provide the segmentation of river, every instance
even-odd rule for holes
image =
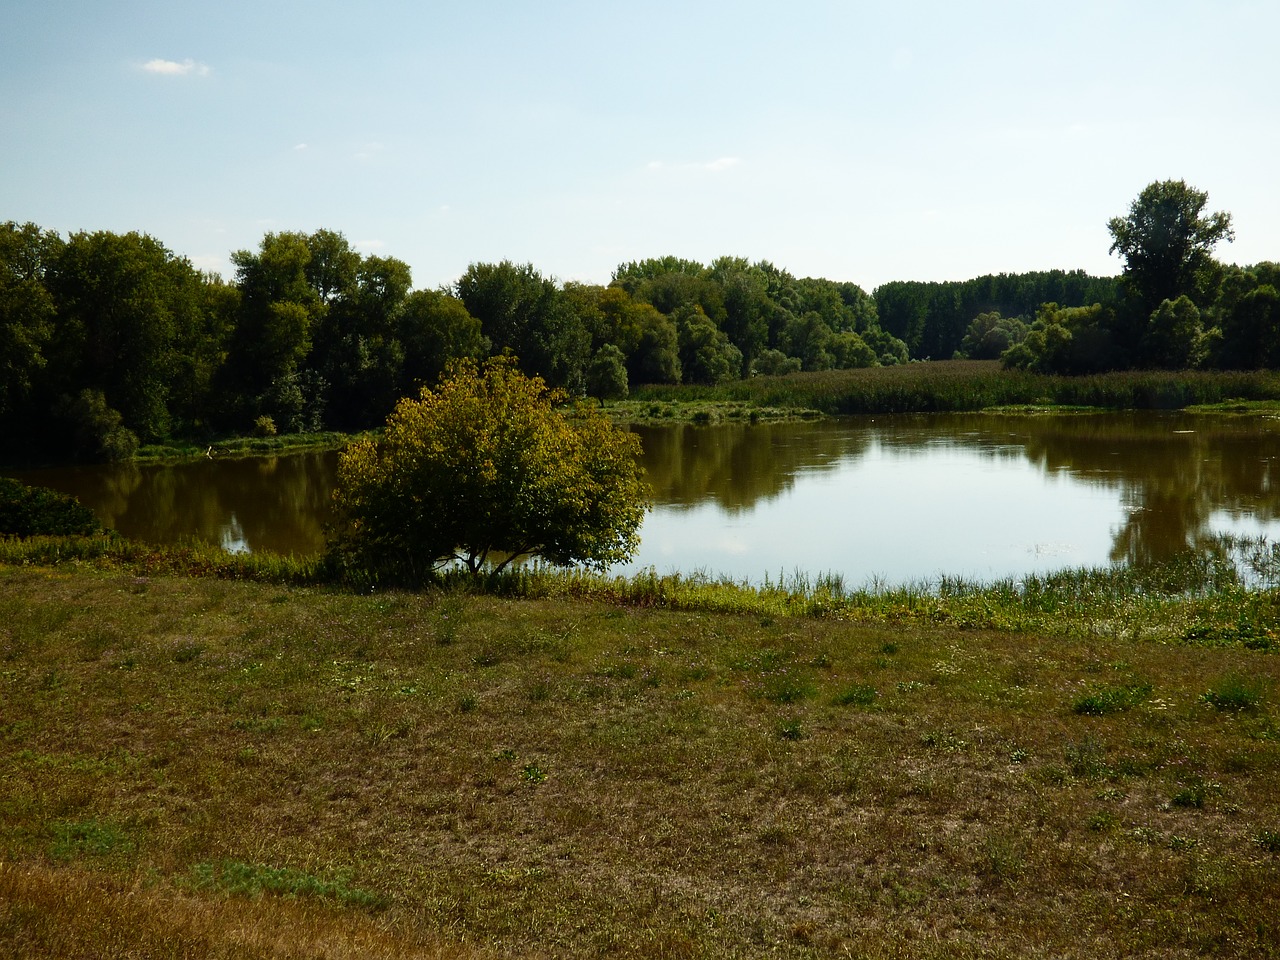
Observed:
[[[985,580],[1070,567],[1160,559],[1224,533],[1280,535],[1280,489],[1273,470],[1280,461],[1280,422],[1268,418],[1139,413],[1042,416],[971,414],[870,417],[780,424],[638,427],[655,504],[642,526],[640,552],[620,573],[651,567],[758,581],[798,572],[842,574],[849,584],[923,582],[944,573]],[[338,455],[311,452],[274,457],[205,460],[174,465],[117,465],[11,472],[12,476],[74,494],[108,524],[129,537],[169,543],[198,538],[235,550],[261,550],[308,555],[322,550]]]

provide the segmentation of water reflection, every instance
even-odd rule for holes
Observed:
[[[196,539],[220,545],[232,551],[268,550],[285,554],[312,555],[323,550],[325,525],[331,517],[331,497],[336,478],[336,453],[325,451],[280,456],[210,460],[164,465],[130,464],[29,471],[14,475],[28,483],[48,486],[75,494],[108,525],[126,536],[160,544]]]
[[[660,567],[693,567],[755,578],[767,571],[832,569],[862,580],[874,575],[900,581],[946,571],[992,577],[1073,565],[1150,561],[1205,546],[1220,532],[1274,533],[1280,513],[1280,492],[1270,480],[1280,449],[1280,427],[1271,419],[1137,413],[1042,417],[990,415],[915,416],[749,427],[640,429],[659,508],[646,525],[642,561]],[[763,504],[784,520],[743,514]],[[712,502],[725,514],[718,522],[704,511]],[[839,475],[835,483],[817,483],[820,474]],[[799,484],[805,495],[790,496]]]
[[[1280,533],[1280,485],[1272,481],[1280,453],[1280,425],[1269,419],[1136,414],[1051,417],[956,415],[869,418],[811,423],[637,428],[657,506],[643,527],[641,554],[629,568],[700,569],[754,579],[796,569],[843,572],[854,583],[878,576],[897,582],[946,572],[987,577],[1074,566],[1160,559],[1226,532]],[[336,471],[335,452],[207,461],[179,465],[70,468],[16,474],[26,481],[72,492],[109,524],[128,536],[161,543],[199,538],[235,550],[266,550],[304,555],[321,551]]]

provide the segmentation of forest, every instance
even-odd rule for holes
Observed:
[[[434,384],[452,361],[510,353],[524,370],[576,395],[616,399],[638,384],[713,384],[760,375],[898,364],[926,359],[1002,358],[1007,367],[1066,374],[1137,368],[1251,368],[1280,365],[1280,265],[1228,266],[1212,257],[1213,246],[1232,235],[1228,213],[1204,214],[1207,195],[1177,180],[1153,183],[1108,227],[1126,268],[1119,277],[1093,277],[1079,270],[990,275],[961,282],[889,282],[868,293],[854,283],[796,276],[768,262],[725,256],[706,264],[671,256],[623,263],[607,285],[559,282],[527,263],[475,263],[451,286],[415,291],[409,265],[393,257],[361,254],[336,230],[267,233],[256,251],[235,251],[233,278],[204,272],[148,234],[81,231],[65,237],[32,223],[0,225],[0,449],[7,459],[116,459],[129,457],[143,444],[237,435],[360,430],[381,424],[397,399]]]

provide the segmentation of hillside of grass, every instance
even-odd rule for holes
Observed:
[[[1207,589],[1161,599],[1165,628],[1150,631],[1135,582],[1107,601],[1101,578],[1077,577],[1078,595],[1097,594],[1092,614],[1078,619],[1073,603],[993,629],[996,593],[897,594],[878,611],[850,603],[774,602],[713,585],[634,584],[631,593],[508,582],[509,598],[457,590],[360,594],[286,583],[175,575],[137,556],[127,563],[0,566],[0,938],[8,956],[257,957],[1083,957],[1280,955],[1280,672],[1271,595]]]

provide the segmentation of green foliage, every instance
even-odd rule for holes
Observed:
[[[93,513],[73,497],[42,487],[29,487],[14,479],[0,477],[0,535],[24,537],[41,536],[90,536],[102,533],[104,528]]]
[[[495,574],[518,557],[532,554],[562,566],[579,563],[601,568],[630,556],[636,545],[636,531],[648,505],[636,456],[638,441],[586,407],[566,412],[552,406],[562,398],[537,378],[525,377],[507,359],[495,358],[480,368],[463,360],[434,392],[424,388],[418,400],[401,400],[380,437],[357,440],[342,455],[336,499],[340,520],[331,556],[359,572],[400,581],[420,581],[451,560],[461,561],[474,574],[493,561]]]
[[[960,357],[971,359],[997,359],[1008,350],[1025,339],[1029,326],[1018,318],[1004,318],[997,310],[978,314],[970,323],[958,350]]]
[[[224,860],[217,863],[198,863],[191,868],[191,880],[194,887],[200,890],[213,890],[232,895],[255,897],[266,895],[293,897],[315,897],[329,899],[348,905],[367,908],[384,906],[385,899],[376,893],[350,885],[349,878],[344,876],[326,880],[304,871],[286,867],[276,867],[233,860]]]
[[[138,437],[123,424],[123,418],[119,411],[112,409],[101,390],[85,389],[65,409],[64,418],[70,426],[71,450],[78,458],[93,461],[125,461],[135,454],[139,445]]]
[[[1183,180],[1169,180],[1150,183],[1132,203],[1127,216],[1113,218],[1107,223],[1112,239],[1110,252],[1117,253],[1125,260],[1124,283],[1142,306],[1142,316],[1147,316],[1166,300],[1175,300],[1184,295],[1199,304],[1208,292],[1216,265],[1211,252],[1220,241],[1233,239],[1230,214],[1222,212],[1204,214],[1208,193],[1192,188]]]
[[[1217,346],[1215,361],[1218,366],[1237,369],[1250,369],[1280,366],[1280,297],[1275,284],[1280,283],[1280,269],[1273,264],[1261,264],[1249,271],[1238,271],[1226,279],[1219,307],[1221,341]]]
[[[481,332],[481,322],[471,315],[460,299],[440,291],[417,291],[408,295],[398,317],[399,335],[404,353],[404,368],[401,388],[406,396],[414,394],[424,386],[435,386],[452,362],[467,358],[479,361],[490,353],[491,341]]]
[[[509,349],[518,359],[521,369],[527,374],[540,377],[553,386],[580,391],[590,348],[590,334],[572,304],[552,280],[543,276],[530,264],[517,265],[504,260],[497,264],[472,264],[456,283],[455,292],[470,314],[480,321],[482,330],[496,349]]]
[[[1117,300],[1117,284],[1114,278],[1091,277],[1083,271],[1055,271],[989,275],[962,282],[894,282],[883,284],[873,292],[880,328],[904,342],[912,358],[949,358],[959,350],[974,318],[983,313],[996,313],[1029,321],[1043,303],[1056,303],[1068,307],[1084,306],[1095,303],[1110,304]]]
[[[602,399],[625,399],[628,394],[628,379],[624,355],[618,347],[607,342],[596,353],[587,369],[586,382],[587,394]]]
[[[1135,681],[1124,685],[1103,685],[1095,687],[1082,694],[1073,701],[1072,710],[1078,714],[1100,716],[1128,710],[1143,702],[1151,694],[1152,686],[1148,683]]]
[[[0,225],[0,420],[19,408],[30,395],[47,363],[45,352],[54,330],[56,304],[44,281],[50,265],[59,255],[62,243],[56,234],[41,230],[33,223],[19,225],[11,221]]]
[[[1035,372],[1074,375],[1105,370],[1114,366],[1114,339],[1111,333],[1112,312],[1098,303],[1088,307],[1063,308],[1054,302],[1041,305],[1035,320],[1025,338],[1008,349],[1000,358],[1006,368],[1029,370]]]
[[[1220,711],[1234,713],[1258,711],[1264,699],[1264,685],[1256,680],[1248,680],[1235,675],[1224,678],[1201,696],[1201,700]]]
[[[736,379],[741,361],[741,353],[700,307],[686,305],[676,310],[675,317],[679,338],[680,362],[685,380],[689,382],[712,385]]]
[[[1199,366],[1207,352],[1200,311],[1187,295],[1181,295],[1175,300],[1164,300],[1151,315],[1144,336],[1142,347],[1144,366],[1166,369],[1185,369]]]
[[[761,351],[754,361],[754,370],[757,374],[771,376],[781,376],[792,373],[799,372],[801,368],[801,362],[799,358],[789,356],[780,350],[770,348]]]

